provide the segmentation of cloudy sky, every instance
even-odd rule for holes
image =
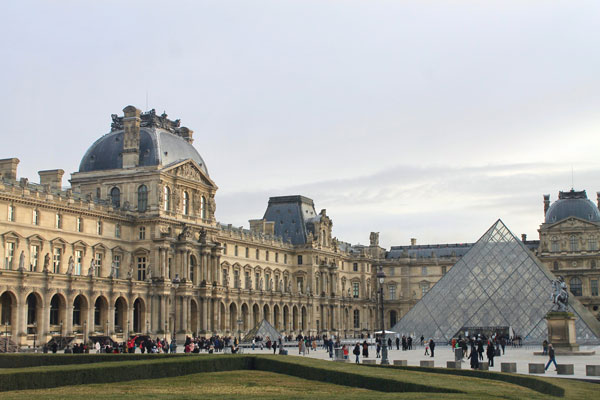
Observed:
[[[38,182],[37,170],[63,168],[68,174],[76,170],[87,147],[110,129],[110,114],[119,112],[128,104],[167,113],[195,131],[195,144],[220,188],[217,196],[218,220],[240,226],[263,215],[269,196],[299,194],[313,198],[318,212],[323,207],[334,220],[334,235],[347,242],[368,243],[369,231],[379,231],[383,246],[407,244],[412,236],[422,243],[474,241],[499,217],[516,233],[535,238],[543,218],[542,195],[549,192],[554,200],[559,190],[584,189],[595,203],[599,183],[600,110],[600,1],[377,1],[290,1],[104,1],[100,2],[15,0],[4,3],[0,26],[0,108],[3,114],[0,158],[19,157],[19,175]]]

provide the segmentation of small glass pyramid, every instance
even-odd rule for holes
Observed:
[[[269,339],[272,341],[276,341],[283,336],[278,332],[267,320],[263,319],[257,326],[252,329],[247,333],[241,343],[251,343],[255,337],[260,337],[265,342]]]
[[[391,330],[402,334],[430,338],[443,343],[457,336],[462,327],[511,327],[515,336],[520,336],[525,343],[540,343],[547,338],[547,327],[545,317],[553,305],[550,297],[551,282],[555,277],[509,230],[499,219],[473,246],[424,296]],[[598,342],[599,323],[572,294],[569,298],[569,308],[576,318],[576,333],[578,342]]]

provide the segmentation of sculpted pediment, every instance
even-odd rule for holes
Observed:
[[[198,165],[195,161],[191,160],[187,160],[180,163],[166,167],[163,171],[181,178],[188,179],[196,182],[200,182],[208,186],[215,187],[216,189],[216,185]]]
[[[599,224],[575,217],[572,217],[565,219],[548,226],[547,230],[552,231],[556,230],[557,231],[567,229],[571,230],[572,229],[589,229],[591,228],[600,229],[600,225]]]

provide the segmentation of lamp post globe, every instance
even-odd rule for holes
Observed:
[[[381,349],[382,353],[381,364],[384,365],[389,365],[387,343],[385,335],[384,318],[384,305],[383,290],[383,286],[386,276],[383,271],[383,267],[379,265],[378,271],[376,276],[378,280],[380,288],[380,293],[381,315],[381,334],[380,338],[381,342]]]

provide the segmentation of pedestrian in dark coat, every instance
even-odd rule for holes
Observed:
[[[358,342],[357,342],[354,348],[353,353],[356,357],[356,361],[355,361],[358,365],[359,361],[360,351],[360,346]]]
[[[431,352],[431,357],[435,357],[434,356],[435,343],[433,339],[434,338],[430,339],[430,347],[429,345]]]
[[[479,367],[479,356],[477,351],[474,351],[474,349],[472,349],[469,356],[470,361],[470,365],[472,369],[478,369]]]
[[[489,363],[489,367],[493,367],[494,365],[495,349],[493,343],[489,342],[488,343],[487,349],[486,351]]]
[[[366,339],[363,343],[363,356],[364,358],[368,358],[368,345],[366,341]]]

